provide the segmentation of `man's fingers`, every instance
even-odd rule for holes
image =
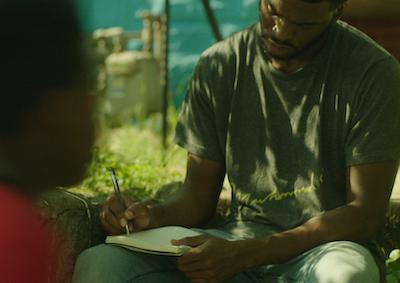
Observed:
[[[115,194],[111,194],[107,199],[103,206],[103,210],[101,216],[103,227],[109,232],[114,234],[118,234],[124,232],[123,228],[127,225],[129,226],[129,230],[132,231],[135,229],[141,230],[147,227],[149,223],[149,217],[148,208],[144,205],[139,203],[135,203],[128,198],[123,196],[119,196]]]
[[[106,203],[106,205],[111,212],[116,216],[121,219],[124,215],[125,210],[125,206],[122,200],[124,199],[117,196],[118,195],[112,194],[107,198]]]
[[[133,204],[133,202],[130,198],[123,196],[121,196],[121,198],[125,208],[127,208]]]
[[[135,213],[133,213],[129,208],[125,211],[124,216],[127,220],[133,220],[135,217]]]
[[[139,230],[146,229],[150,223],[150,217],[149,210],[147,206],[141,203],[132,203],[126,210],[123,216],[127,219],[126,220],[133,224],[133,229],[135,230]]]
[[[180,239],[176,239],[172,240],[172,244],[175,245],[186,245],[191,247],[195,247],[200,245],[207,241],[207,239],[210,237],[206,235],[199,235],[201,236],[187,237]]]
[[[146,205],[145,205],[141,203],[131,203],[127,208],[125,211],[124,216],[129,220],[131,220],[138,217],[139,216],[144,216],[148,215],[149,211]]]
[[[123,218],[121,218],[119,222],[121,227],[126,227],[124,226],[128,225],[128,223],[127,219]]]
[[[177,259],[178,265],[178,266],[183,268],[196,263],[195,268],[199,268],[200,267],[196,264],[199,262],[204,263],[203,261],[205,258],[205,256],[200,246],[195,248],[192,248],[190,251],[184,254]],[[200,268],[203,269],[205,268]]]
[[[124,227],[128,225],[130,231],[142,230],[147,228],[150,223],[150,219],[149,210],[147,206],[141,203],[136,203],[126,197],[122,196],[118,196],[115,194],[111,194],[107,199],[103,207],[103,213],[102,217],[104,222],[109,225],[103,225],[104,227],[112,227],[114,232],[116,228],[119,232],[122,232]],[[109,228],[106,230],[110,231]]]
[[[104,206],[100,216],[101,222],[103,226],[103,228],[111,234],[119,234],[121,231],[122,230],[120,224],[119,226],[119,221],[113,213],[109,210],[107,206]]]
[[[108,206],[104,206],[102,211],[101,218],[110,225],[116,228],[119,227],[120,227],[119,220],[119,218],[110,210]]]
[[[122,228],[126,226],[128,222],[127,221],[122,215],[122,218],[121,218],[116,215],[110,210],[108,206],[104,206],[102,213],[102,220],[107,223],[116,230],[118,231],[122,231]]]
[[[111,235],[117,235],[121,234],[121,231],[116,229],[112,226],[105,222],[102,222],[102,225],[105,230]]]

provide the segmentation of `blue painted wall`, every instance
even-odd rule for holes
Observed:
[[[187,85],[196,62],[201,52],[214,43],[214,38],[200,0],[170,0],[171,8],[170,51],[170,65],[171,89],[175,105],[179,106],[184,97]],[[80,13],[82,17],[85,30],[90,32],[98,28],[102,28],[114,26],[120,26],[127,30],[141,30],[142,24],[139,16],[143,10],[150,10],[157,14],[163,11],[164,0],[79,0]],[[223,36],[225,37],[255,22],[258,18],[258,0],[210,0],[210,3],[215,13]]]

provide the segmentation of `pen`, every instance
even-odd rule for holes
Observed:
[[[122,200],[121,195],[120,189],[118,183],[114,169],[112,167],[108,168],[108,169],[110,173],[114,189],[114,190],[116,194],[119,199],[120,203],[123,204]],[[128,224],[125,225],[126,234],[128,235],[130,234]]]

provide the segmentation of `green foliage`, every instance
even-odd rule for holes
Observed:
[[[400,249],[395,249],[390,253],[389,257],[386,262],[387,269],[387,273],[386,278],[387,283],[396,283],[400,282]]]
[[[170,146],[165,150],[163,150],[159,133],[160,123],[160,117],[158,116],[138,123],[134,126],[125,126],[120,128],[103,130],[102,135],[95,149],[93,161],[88,170],[87,178],[78,186],[70,190],[77,192],[89,197],[94,197],[103,198],[113,191],[111,179],[107,168],[112,167],[115,169],[119,184],[123,193],[136,199],[141,200],[154,195],[160,187],[172,182],[182,181],[184,176],[186,160],[186,152],[176,146]]]

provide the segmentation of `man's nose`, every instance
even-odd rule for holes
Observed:
[[[294,31],[293,25],[285,20],[281,18],[275,18],[274,21],[274,25],[272,29],[273,31],[274,36],[281,41],[285,41],[289,40],[293,37]]]

